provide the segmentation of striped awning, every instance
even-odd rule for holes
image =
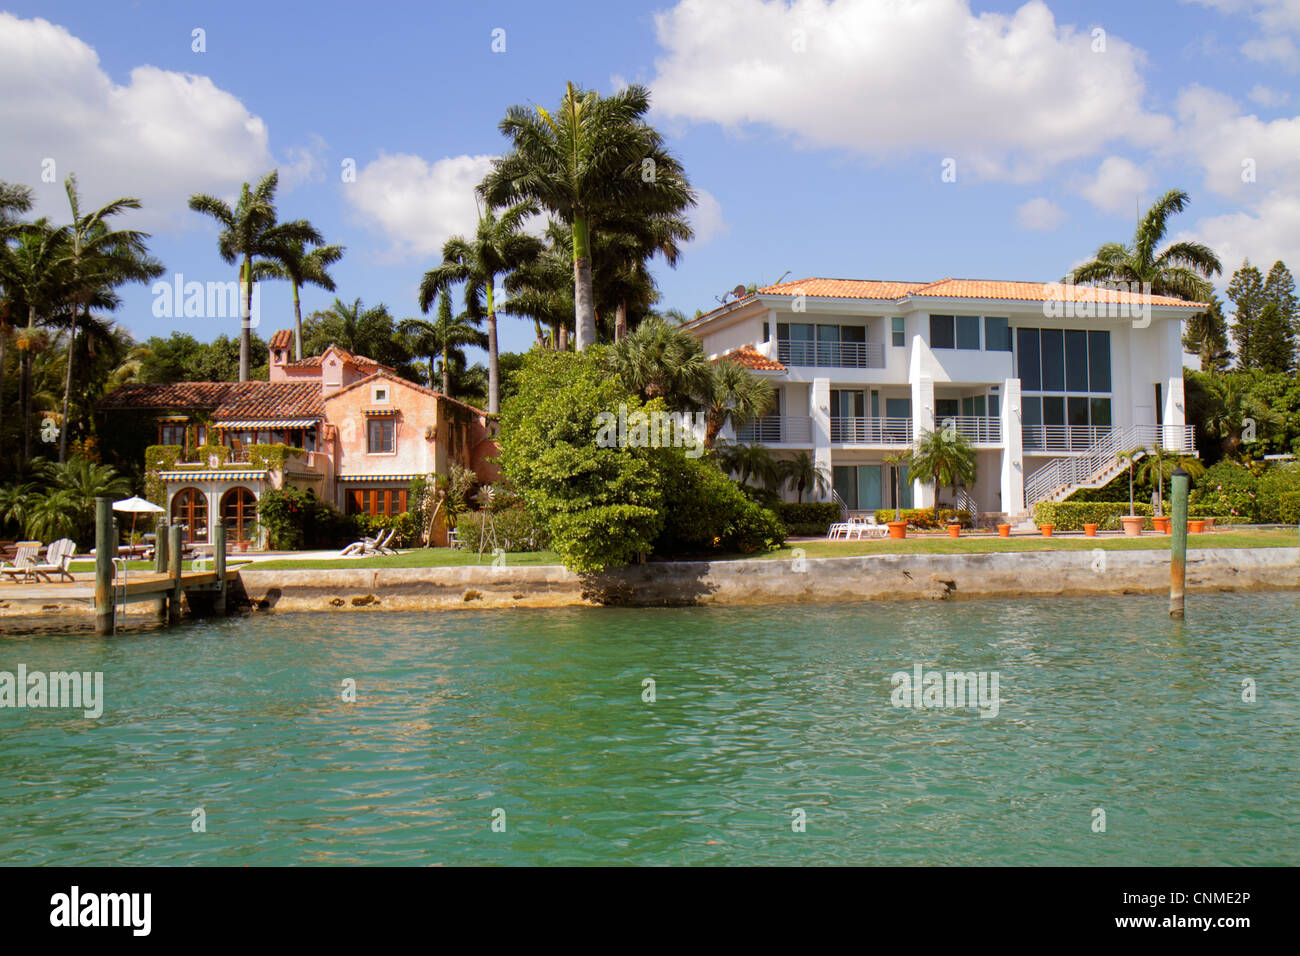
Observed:
[[[387,406],[370,406],[362,408],[362,412],[365,417],[394,417],[398,415],[398,409]]]
[[[195,470],[193,471],[173,471],[160,473],[160,478],[166,482],[207,481],[218,481],[235,480],[239,481],[258,480],[264,480],[268,474],[267,470],[246,471],[224,470]]]
[[[410,481],[423,475],[413,473],[411,474],[399,474],[391,475],[383,474],[377,475],[373,474],[361,475],[338,475],[336,481],[353,483],[360,482],[384,482],[389,483],[401,481]]]
[[[247,420],[214,422],[213,427],[220,429],[268,429],[301,428],[312,427],[319,423],[320,419],[297,419],[293,420]]]

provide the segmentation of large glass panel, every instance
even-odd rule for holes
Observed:
[[[1025,427],[1042,425],[1042,403],[1041,398],[1034,396],[1024,396],[1022,400],[1022,423]]]
[[[1065,391],[1064,356],[1064,336],[1062,330],[1041,329],[1042,376],[1042,391]]]
[[[1108,398],[1093,398],[1091,401],[1091,422],[1092,426],[1108,427],[1112,424],[1111,417],[1111,400]]]
[[[860,509],[874,511],[883,508],[882,481],[882,465],[862,465],[857,467],[858,500]]]
[[[840,358],[840,327],[836,325],[818,325],[816,329],[817,345],[817,365],[822,366],[834,366],[841,365]]]
[[[978,316],[956,316],[956,342],[957,348],[967,350],[980,350],[980,321]]]
[[[815,327],[808,323],[778,323],[778,337],[781,360],[793,365],[809,366],[814,364],[814,343]]]
[[[1111,364],[1109,331],[1088,331],[1090,392],[1111,392]]]
[[[994,418],[1000,417],[1000,395],[997,393],[990,393],[988,397],[988,416]]]
[[[956,347],[954,317],[950,315],[930,315],[930,342],[931,348],[942,348],[951,349]]]
[[[1065,425],[1065,403],[1063,397],[1056,397],[1044,396],[1042,400],[1043,404],[1043,424],[1048,425]]]
[[[1082,330],[1066,330],[1065,335],[1066,379],[1066,390],[1070,392],[1085,392],[1089,390],[1087,333]]]
[[[936,418],[941,420],[961,415],[959,399],[936,399],[935,406]]]
[[[1069,396],[1068,401],[1068,423],[1072,426],[1087,426],[1089,422],[1089,400],[1085,397]]]
[[[975,416],[974,405],[974,397],[962,397],[962,416]]]
[[[1040,343],[1038,329],[1020,328],[1017,330],[1017,372],[1023,391],[1037,391],[1041,389]]]
[[[887,397],[885,401],[886,413],[886,417],[893,418],[911,418],[911,413],[910,398],[891,398]]]
[[[1012,351],[1011,336],[1007,317],[985,317],[985,351]]]
[[[857,492],[856,477],[853,466],[833,466],[833,488],[849,509],[857,510]]]
[[[871,394],[871,411],[870,413],[872,418],[878,418],[880,415],[880,396],[878,391],[872,389]]]

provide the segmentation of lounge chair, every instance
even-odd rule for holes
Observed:
[[[74,577],[67,569],[76,550],[76,543],[67,537],[55,541],[48,546],[45,562],[32,566],[29,573],[33,577],[43,577],[48,583],[53,580],[51,575],[58,574],[60,580],[66,578],[71,581],[75,581]]]
[[[352,543],[342,550],[341,555],[393,554],[397,552],[387,546],[395,535],[397,529],[389,529],[386,535],[382,530],[376,538],[364,537],[360,540]]]
[[[0,575],[8,576],[12,581],[17,582],[20,573],[26,581],[32,577],[32,568],[37,564],[37,557],[43,545],[38,541],[21,541],[16,543],[16,550],[14,560],[0,564]]]

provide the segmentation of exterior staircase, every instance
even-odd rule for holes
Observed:
[[[1103,487],[1128,468],[1128,463],[1119,457],[1120,453],[1139,448],[1145,451],[1159,445],[1178,455],[1195,454],[1193,426],[1132,425],[1114,429],[1080,454],[1055,459],[1034,471],[1025,479],[1025,503],[1027,512],[1031,515],[1036,504],[1043,501],[1061,501],[1078,489]]]

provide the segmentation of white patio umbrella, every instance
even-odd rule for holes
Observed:
[[[114,502],[111,508],[115,511],[132,514],[132,523],[131,536],[133,539],[136,515],[140,513],[163,513],[165,509],[147,500],[136,496],[130,498]]]

